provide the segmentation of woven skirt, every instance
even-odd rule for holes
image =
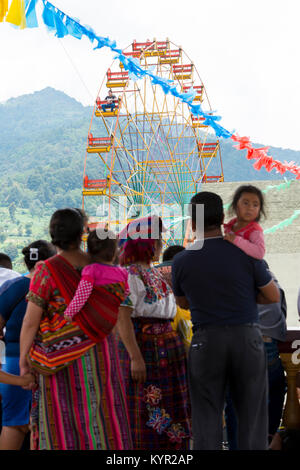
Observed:
[[[106,339],[89,350],[80,358],[67,367],[50,376],[39,376],[39,385],[33,394],[33,402],[31,417],[33,448],[41,450],[129,450],[133,448],[129,423],[129,417],[126,402],[124,385],[118,357],[115,337],[111,333]]]
[[[126,385],[126,393],[130,419],[134,450],[188,450],[191,435],[190,420],[190,407],[186,368],[186,353],[181,339],[177,333],[172,330],[170,321],[154,319],[143,319],[139,318],[133,320],[137,341],[146,365],[147,375],[146,383],[138,384],[131,379],[129,355],[120,339],[119,344],[119,354]]]

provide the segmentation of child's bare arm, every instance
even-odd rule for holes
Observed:
[[[7,373],[3,371],[0,371],[0,382],[3,383],[11,385],[20,386],[29,386],[30,384],[34,385],[35,383],[35,378],[32,374],[28,373],[23,376],[19,376]]]
[[[28,373],[24,375],[20,377],[20,378],[22,382],[20,385],[23,387],[31,387],[31,388],[35,385],[36,381],[34,374]]]
[[[20,337],[20,373],[22,376],[29,372],[29,369],[27,361],[27,355],[31,347],[39,327],[43,311],[43,309],[35,304],[29,300],[27,307],[21,330]]]

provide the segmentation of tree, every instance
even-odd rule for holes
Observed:
[[[32,233],[32,227],[31,223],[27,223],[25,226],[25,230],[26,236],[30,236]]]
[[[16,245],[12,244],[8,244],[5,248],[4,250],[6,254],[10,257],[12,261],[16,258],[18,254],[18,250]]]
[[[14,223],[15,219],[16,206],[14,202],[12,202],[9,206],[9,212],[12,223],[13,221]]]
[[[36,173],[32,173],[34,174],[30,174],[27,181],[27,187],[28,189],[36,191],[40,189],[43,185],[43,181],[42,177],[38,174]]]

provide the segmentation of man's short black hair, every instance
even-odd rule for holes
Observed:
[[[196,206],[202,204],[204,205],[204,230],[210,230],[218,228],[222,225],[224,217],[223,202],[220,196],[213,192],[201,191],[192,197],[191,201],[190,214],[191,215],[193,224],[197,227],[197,223],[196,218]]]
[[[170,246],[164,251],[163,256],[163,262],[172,260],[176,254],[184,250],[185,248],[181,245],[172,245],[174,246]]]
[[[12,269],[12,263],[11,259],[8,255],[4,253],[0,253],[0,267],[2,267],[8,269]]]

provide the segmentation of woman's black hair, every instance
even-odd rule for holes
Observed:
[[[55,255],[56,251],[55,247],[50,243],[44,240],[38,240],[23,248],[22,253],[24,256],[24,261],[28,270],[31,271],[34,267],[37,262],[45,260]]]
[[[112,238],[109,235],[105,238],[99,237],[96,229],[88,233],[87,243],[88,251],[93,260],[98,257],[102,260],[108,262],[112,262],[116,256],[117,246],[117,241],[116,237]],[[107,232],[108,235],[114,233],[110,231]],[[103,234],[106,231],[102,231]]]
[[[265,203],[264,196],[261,190],[255,186],[251,185],[243,185],[238,187],[234,194],[232,201],[229,208],[229,212],[232,214],[236,212],[237,206],[237,204],[243,193],[248,193],[255,194],[258,198],[260,202],[260,209],[257,219],[256,217],[256,222],[260,221],[261,215],[262,213],[264,217],[266,217],[265,208]]]
[[[49,230],[53,245],[67,251],[72,247],[79,247],[81,242],[81,238],[83,233],[84,227],[84,218],[80,212],[77,209],[67,208],[57,210],[52,216],[50,222]]]
[[[79,213],[79,214],[83,219],[84,225],[88,223],[88,216],[84,210],[79,208],[75,208],[73,209]]]

